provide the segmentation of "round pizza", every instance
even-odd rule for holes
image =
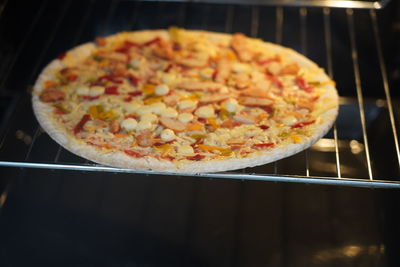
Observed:
[[[111,36],[96,38],[95,42],[83,44],[60,55],[44,69],[35,83],[32,99],[35,114],[41,126],[55,141],[68,150],[87,159],[102,164],[118,167],[181,173],[213,172],[231,170],[265,164],[294,154],[309,147],[328,132],[336,118],[338,110],[338,97],[334,82],[317,65],[293,50],[257,39],[250,38],[240,33],[230,34],[170,28],[166,30],[123,32]]]

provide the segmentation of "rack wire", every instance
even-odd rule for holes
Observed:
[[[344,16],[348,35],[347,49],[353,72],[352,93],[355,97],[341,98],[342,107],[348,105],[358,107],[349,114],[358,119],[360,139],[346,137],[344,133],[349,131],[343,125],[341,116],[328,135],[309,149],[292,157],[264,166],[223,173],[211,173],[192,175],[201,178],[221,178],[338,185],[393,188],[400,188],[400,154],[396,116],[390,89],[380,36],[377,15],[374,9],[361,11],[369,16],[372,35],[374,39],[375,51],[369,51],[377,60],[381,76],[384,99],[372,99],[364,97],[363,74],[359,66],[360,57],[356,27],[354,23],[355,10],[351,9],[333,11],[328,7],[313,9],[305,7],[271,7],[203,4],[158,2],[155,10],[153,3],[122,1],[111,1],[101,21],[101,26],[96,28],[94,18],[98,17],[98,1],[88,1],[75,33],[68,35],[69,42],[63,48],[67,49],[98,35],[107,35],[117,31],[133,29],[168,27],[172,24],[189,28],[201,28],[207,30],[219,29],[228,33],[242,30],[243,25],[237,26],[237,20],[241,19],[248,28],[244,32],[253,37],[264,38],[261,31],[264,26],[275,33],[265,38],[276,43],[291,46],[307,56],[315,47],[310,44],[311,35],[315,35],[309,21],[317,18],[320,24],[320,39],[324,52],[312,58],[325,68],[330,76],[334,79],[334,70],[338,70],[333,54],[337,48],[332,43],[337,32],[332,30],[332,16]],[[157,175],[165,173],[108,167],[92,163],[73,155],[54,143],[42,130],[34,119],[30,106],[29,94],[14,89],[10,76],[18,70],[17,63],[21,61],[21,56],[28,46],[35,32],[43,30],[38,22],[48,13],[50,2],[44,0],[38,8],[36,14],[11,59],[11,63],[8,69],[0,75],[0,95],[14,95],[20,102],[9,107],[8,124],[1,136],[0,149],[0,167],[52,169],[78,171],[90,171],[120,173],[133,173],[139,175]],[[37,57],[33,61],[26,86],[31,86],[41,67],[54,56],[50,51],[57,51],[59,33],[66,27],[65,16],[71,17],[73,1],[66,1],[57,14],[57,19],[51,27],[47,39],[42,45]],[[367,109],[372,105],[375,110],[383,110],[382,114],[387,117],[388,123],[383,126],[390,130],[384,134],[389,143],[386,147],[397,160],[391,166],[391,172],[386,173],[386,168],[373,161],[376,157],[376,145],[371,141]],[[299,24],[297,41],[287,43],[288,32],[286,27]],[[203,9],[201,18],[192,27],[190,20],[195,20],[188,12],[199,9]],[[265,23],[265,11],[275,15],[273,27]],[[149,23],[146,11],[150,8],[157,11],[156,19]],[[211,13],[218,9],[226,19],[216,22]],[[164,11],[168,9],[178,13],[172,20],[169,14]],[[335,75],[339,78],[343,78],[339,66],[339,70]],[[299,21],[291,22],[294,13]],[[91,25],[90,31],[85,30],[85,25]],[[126,21],[121,23],[114,22],[122,18]],[[339,94],[341,93],[340,79],[338,79]],[[239,18],[247,14],[248,20]],[[123,12],[121,6],[130,8]],[[186,176],[172,173],[167,175]],[[328,166],[329,172],[322,170]],[[25,127],[26,120],[31,120]]]

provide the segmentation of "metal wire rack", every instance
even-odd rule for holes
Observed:
[[[249,35],[291,47],[308,56],[327,70],[328,74],[336,80],[341,99],[340,116],[329,134],[306,151],[271,164],[232,172],[199,174],[194,176],[201,178],[218,178],[241,179],[354,186],[400,188],[400,157],[397,110],[396,100],[392,100],[378,20],[379,14],[373,9],[362,10],[296,7],[247,6],[188,3],[112,1],[105,3],[89,0],[80,4],[79,15],[74,14],[77,6],[73,1],[66,1],[61,5],[44,0],[34,5],[35,12],[11,52],[5,52],[0,68],[0,96],[9,100],[0,125],[0,167],[52,169],[80,171],[109,172],[115,173],[122,172],[140,175],[157,175],[165,173],[108,167],[89,162],[72,154],[56,144],[40,128],[33,115],[31,108],[29,90],[42,67],[59,53],[80,43],[92,40],[95,36],[111,34],[118,31],[151,28],[164,28],[172,25],[216,31],[233,32],[240,31]],[[368,44],[360,43],[359,26],[353,22],[361,18],[366,19],[367,23],[362,30],[368,32]],[[0,19],[5,20],[7,9],[13,9],[12,3],[5,2],[0,11]],[[363,68],[366,63],[372,66],[372,71]]]

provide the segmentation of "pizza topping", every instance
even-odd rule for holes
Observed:
[[[196,115],[201,118],[207,118],[214,117],[214,108],[212,106],[208,105],[209,106],[203,106],[199,108],[195,111],[195,115]]]
[[[66,95],[63,91],[53,88],[48,88],[44,90],[43,90],[41,94],[40,95],[40,100],[44,102],[56,102],[61,101],[65,99]]]
[[[134,118],[128,118],[126,119],[121,122],[121,126],[125,131],[129,132],[135,130],[138,123],[137,122]]]
[[[81,119],[76,125],[73,130],[73,131],[75,135],[79,133],[81,131],[82,131],[84,126],[91,118],[89,114],[85,114]]]
[[[168,94],[168,93],[170,90],[168,86],[169,85],[162,84],[155,87],[155,94],[161,96]]]
[[[175,134],[172,130],[168,129],[164,129],[161,133],[160,137],[161,137],[162,140],[167,142],[175,139],[176,138]]]
[[[167,35],[154,33],[150,38],[139,38],[127,35],[96,39],[97,46],[87,58],[76,64],[64,65],[55,73],[54,78],[45,81],[39,97],[42,102],[52,104],[55,118],[68,119],[69,130],[86,143],[100,149],[120,151],[131,157],[138,158],[149,156],[170,161],[188,160],[193,161],[211,160],[227,157],[246,157],[281,145],[300,142],[312,134],[312,127],[322,110],[321,101],[325,88],[331,81],[318,76],[319,71],[312,67],[305,67],[282,53],[266,49],[258,41],[236,33],[227,41],[221,41],[201,35],[194,35],[181,29],[171,28]],[[92,139],[95,133],[99,139]],[[136,149],[126,149],[132,145]]]

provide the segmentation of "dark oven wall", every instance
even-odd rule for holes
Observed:
[[[400,197],[398,188],[400,176],[392,125],[399,125],[399,60],[399,9],[397,1],[392,1],[383,11],[335,9],[168,2],[110,1],[48,1],[0,0],[0,152],[0,175],[0,266],[41,264],[58,265],[64,264],[140,266],[165,264],[191,266],[398,266],[399,210]],[[335,78],[341,99],[341,112],[337,124],[337,139],[332,130],[324,139],[337,141],[340,153],[336,153],[333,147],[314,146],[308,151],[266,166],[241,170],[232,174],[232,179],[217,179],[211,175],[207,177],[128,173],[95,170],[99,167],[62,149],[40,130],[32,112],[29,92],[40,70],[53,58],[75,45],[117,32],[127,30],[166,28],[172,25],[188,28],[232,33],[239,32],[290,47],[306,55],[323,67]],[[365,105],[366,128],[370,143],[370,161],[364,145],[365,135],[361,130],[358,88]],[[270,175],[269,180],[259,181],[241,179],[240,174]],[[390,115],[385,88],[389,89],[393,100],[393,124]],[[87,167],[91,171],[74,170],[63,163]],[[377,49],[374,29],[378,30],[382,49]],[[37,163],[50,165],[41,169],[26,168]],[[68,170],[55,170],[55,165],[67,166]],[[334,185],[315,185],[324,181],[332,181]],[[382,61],[387,72],[382,76]],[[371,189],[370,178],[376,181]],[[379,50],[385,58],[379,58]]]

